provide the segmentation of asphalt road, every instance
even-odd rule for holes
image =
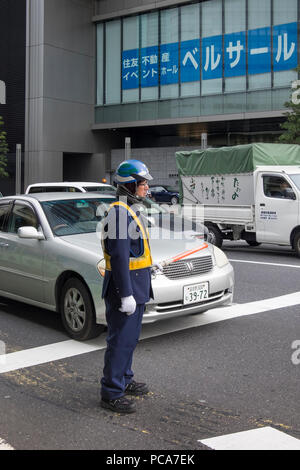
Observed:
[[[199,441],[217,436],[270,426],[300,440],[299,378],[300,366],[291,358],[300,357],[292,347],[300,337],[300,262],[288,248],[249,248],[243,243],[234,244],[227,242],[224,248],[234,267],[236,280],[234,300],[243,314],[243,304],[299,292],[299,303],[278,309],[275,301],[271,309],[250,315],[240,316],[198,326],[193,324],[182,331],[169,331],[165,324],[160,327],[166,333],[141,340],[135,353],[134,366],[136,380],[148,382],[151,390],[147,396],[136,399],[138,410],[134,415],[116,415],[99,407],[99,383],[103,366],[104,348],[90,352],[5,372],[0,374],[0,439],[20,450],[68,449],[139,450],[191,450],[210,449]],[[64,342],[69,339],[62,328],[59,316],[50,312],[0,298],[0,338],[8,353]],[[142,330],[146,337],[153,326],[145,325]],[[105,333],[96,340],[104,345]],[[210,318],[207,312],[201,318]]]

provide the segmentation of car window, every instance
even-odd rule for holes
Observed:
[[[104,216],[109,207],[110,203],[114,202],[115,198],[109,198],[103,199],[99,197],[94,199],[86,198],[67,200],[46,201],[41,204],[53,232],[57,236],[62,236],[86,233],[96,232],[97,226]]]
[[[32,226],[38,229],[39,223],[36,215],[33,209],[29,204],[20,202],[16,202],[13,207],[12,211],[11,211],[8,223],[8,233],[17,233],[19,228],[25,226]]]
[[[9,214],[10,208],[10,202],[0,203],[0,231],[5,231],[6,226],[5,228],[7,218]]]
[[[294,193],[292,188],[286,179],[282,177],[276,176],[271,176],[263,176],[263,182],[264,194],[269,197],[278,198],[283,198],[290,199],[294,198]]]
[[[115,194],[116,192],[116,188],[112,186],[92,186],[94,187],[88,186],[90,187],[84,187],[84,190],[88,192],[99,192],[109,194]]]

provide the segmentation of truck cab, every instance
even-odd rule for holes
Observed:
[[[299,205],[300,197],[300,167],[289,166],[289,167],[268,166],[266,167],[258,167],[254,173],[255,215],[255,220],[256,242],[273,243],[285,245],[291,245],[298,251],[295,241],[300,235]]]

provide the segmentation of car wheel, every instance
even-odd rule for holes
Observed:
[[[170,201],[172,205],[178,204],[178,198],[175,196],[174,195],[171,199],[171,201]]]
[[[217,226],[212,224],[208,224],[207,227],[208,231],[207,240],[208,241],[214,245],[220,248],[222,247],[223,241],[222,233],[221,232]]]
[[[63,324],[70,337],[77,340],[87,340],[98,336],[104,329],[104,325],[96,325],[94,306],[89,291],[83,282],[76,278],[69,278],[63,286],[60,299],[60,311]]]
[[[295,251],[297,256],[300,257],[300,232],[297,232],[294,238],[293,243],[293,247]]]

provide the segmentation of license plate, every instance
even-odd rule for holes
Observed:
[[[205,283],[193,284],[195,285],[184,286],[183,297],[183,304],[190,304],[200,302],[206,299],[208,299],[209,292],[208,291],[208,282],[203,282]]]

